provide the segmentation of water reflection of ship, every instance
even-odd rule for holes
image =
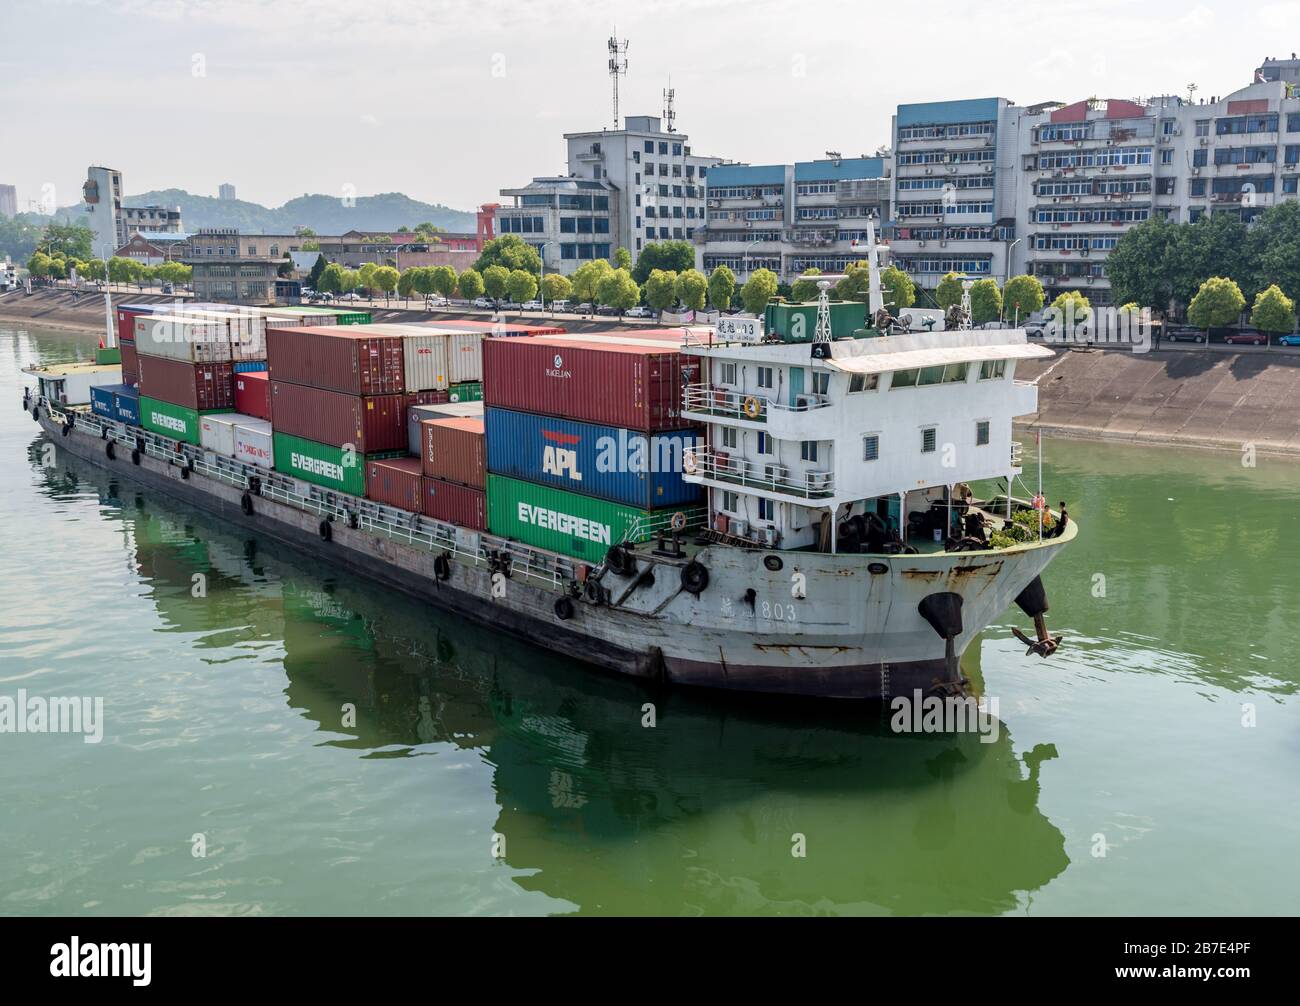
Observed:
[[[287,702],[331,735],[329,743],[375,755],[400,756],[440,743],[478,751],[495,769],[497,821],[517,883],[595,913],[1000,912],[1014,910],[1067,866],[1063,835],[1038,809],[1039,765],[1055,752],[1042,748],[1018,758],[1004,726],[994,744],[972,736],[901,738],[857,712],[786,716],[771,701],[721,708],[681,692],[659,694],[622,679],[593,676],[547,653],[430,611],[401,596],[307,572],[296,555],[231,535],[209,518],[170,504],[156,515],[127,500],[122,509],[140,571],[169,627],[216,634],[242,625],[259,634],[276,627],[283,642]],[[211,576],[206,600],[190,597],[191,576],[200,570]],[[641,725],[647,701],[656,704],[657,726]],[[796,833],[807,839],[807,857],[790,855]],[[342,718],[346,704],[356,705],[355,725]]]

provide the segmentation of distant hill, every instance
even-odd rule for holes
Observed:
[[[427,222],[451,232],[473,232],[477,226],[475,213],[452,209],[444,205],[423,203],[398,192],[356,197],[354,206],[345,206],[339,197],[317,194],[298,197],[277,208],[269,208],[253,202],[194,195],[181,189],[167,189],[126,196],[124,203],[133,206],[143,205],[180,206],[185,230],[213,227],[232,227],[248,233],[293,233],[295,227],[308,227],[320,234],[339,234],[349,230],[390,231]],[[83,214],[81,205],[59,209],[57,217],[77,221]]]

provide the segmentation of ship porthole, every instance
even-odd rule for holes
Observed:
[[[773,555],[769,555],[764,557],[763,561],[766,568],[770,571],[775,572],[780,571],[783,567],[783,561],[779,556]]]
[[[868,564],[868,572],[875,575],[888,574],[889,568],[887,564],[879,562],[873,562]]]

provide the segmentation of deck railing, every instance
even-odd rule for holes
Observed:
[[[767,421],[768,400],[761,396],[745,394],[727,389],[705,384],[690,384],[683,391],[685,411],[705,415],[739,419],[761,423]]]
[[[689,479],[693,476],[748,489],[758,489],[807,500],[830,498],[834,495],[834,474],[829,471],[810,471],[803,473],[791,473],[787,467],[773,462],[753,462],[707,447],[698,447],[683,454],[684,475]]]

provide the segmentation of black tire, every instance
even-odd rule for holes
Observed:
[[[250,494],[246,492],[241,496],[241,509],[245,516],[252,516],[254,512],[252,498]]]
[[[636,560],[624,545],[616,544],[609,549],[606,556],[606,565],[613,572],[620,575],[633,575],[637,570]]]
[[[138,448],[132,450],[131,457],[132,464],[139,466],[141,459],[141,453]]]
[[[70,433],[72,429],[72,425],[65,422],[61,429],[61,437],[67,437]]]
[[[556,617],[563,621],[573,618],[576,609],[571,600],[567,597],[561,597],[556,599],[554,606]]]
[[[31,415],[34,421],[39,422],[40,418],[39,406],[34,406],[31,410]]]
[[[434,573],[436,578],[440,581],[445,581],[449,579],[451,572],[451,566],[449,556],[445,553],[441,553],[434,559]]]
[[[115,460],[116,454],[114,441],[109,440],[106,444],[105,449],[105,455],[110,460]]]
[[[180,472],[182,480],[188,480],[191,472],[191,467],[185,466],[180,468]]]
[[[318,533],[321,539],[326,542],[332,541],[332,523],[328,520],[321,520],[318,529]]]
[[[692,560],[681,570],[681,584],[683,589],[692,594],[698,596],[707,588],[709,581],[709,574],[707,568],[697,561]]]

